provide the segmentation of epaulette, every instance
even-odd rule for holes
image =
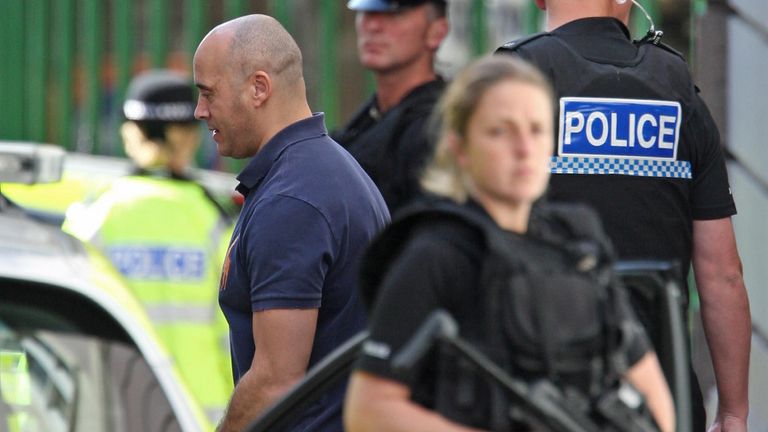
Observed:
[[[496,53],[507,51],[514,51],[526,44],[541,37],[550,34],[547,32],[539,32],[506,43],[499,47],[495,52]]]
[[[687,61],[685,57],[682,53],[668,45],[664,43],[660,42],[655,45],[677,56],[683,60],[683,61]]]
[[[649,31],[648,35],[647,35],[642,39],[638,41],[638,44],[651,44],[671,53],[676,56],[680,58],[684,61],[686,61],[685,56],[680,52],[665,43],[661,42],[661,38],[664,33],[660,31],[654,32]]]

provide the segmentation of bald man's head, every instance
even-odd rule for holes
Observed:
[[[221,154],[234,157],[251,157],[276,133],[290,124],[312,115],[306,97],[306,91],[302,70],[302,57],[298,46],[291,36],[274,18],[263,15],[248,15],[221,24],[208,33],[198,47],[193,60],[195,84],[200,91],[195,112],[196,118],[206,121]]]
[[[214,28],[206,37],[201,44],[214,37],[224,37],[227,41],[225,60],[236,76],[245,79],[257,70],[263,70],[275,78],[291,84],[303,79],[302,62],[302,54],[296,42],[280,23],[271,16],[255,14],[240,17],[224,23]]]

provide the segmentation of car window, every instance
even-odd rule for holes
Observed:
[[[76,331],[81,326],[67,322],[66,316],[41,305],[23,305],[0,298],[0,431],[20,432],[33,431],[117,431],[181,431],[180,426],[156,377],[138,349],[122,340]],[[1,289],[12,289],[6,286]]]

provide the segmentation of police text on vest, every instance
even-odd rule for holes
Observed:
[[[562,97],[560,101],[558,155],[563,156],[616,157],[636,159],[676,160],[679,136],[682,119],[681,107],[679,102],[648,100],[569,97]]]

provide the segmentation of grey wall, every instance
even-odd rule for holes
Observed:
[[[730,0],[731,4],[736,13],[730,15],[727,21],[728,42],[727,47],[728,58],[726,73],[726,111],[728,128],[724,136],[731,151],[742,163],[730,162],[729,167],[732,187],[740,214],[733,218],[743,264],[746,283],[749,291],[753,323],[763,335],[768,334],[768,290],[764,289],[768,281],[768,191],[747,173],[748,169],[756,174],[764,184],[768,184],[768,102],[768,5],[765,0]],[[761,337],[753,337],[750,376],[750,430],[767,431],[768,427],[768,346]]]
[[[768,183],[768,110],[768,39],[751,26],[742,18],[732,15],[728,20],[727,30],[729,35],[727,73],[727,108],[728,128],[725,137],[732,152],[752,171]],[[746,170],[736,163],[731,163],[729,167],[732,185],[739,212],[734,221],[752,306],[753,320],[764,332],[768,331],[768,314],[764,313],[768,308],[768,291],[764,287],[768,280],[768,191],[762,189],[746,174]],[[763,0],[731,0],[732,5],[745,16],[768,29],[768,3]]]

